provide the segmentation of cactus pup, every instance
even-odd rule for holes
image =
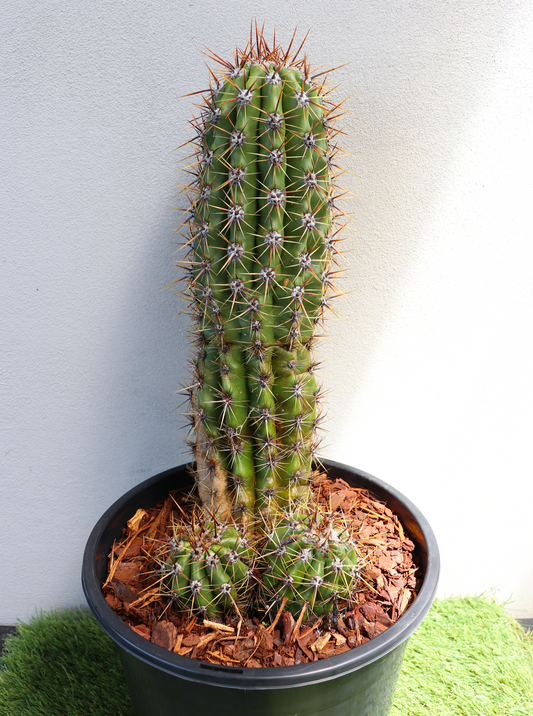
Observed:
[[[191,164],[194,179],[187,191],[191,203],[182,230],[186,252],[183,261],[195,341],[192,384],[189,389],[191,433],[197,487],[205,512],[223,530],[230,530],[228,544],[236,535],[255,544],[256,565],[261,571],[259,595],[264,605],[271,605],[285,596],[295,611],[305,604],[318,613],[331,610],[339,598],[347,600],[353,587],[357,558],[351,538],[331,515],[323,515],[313,501],[310,487],[321,413],[312,350],[331,299],[337,295],[333,282],[342,213],[337,209],[336,122],[338,106],[329,101],[325,73],[312,73],[301,47],[293,52],[294,36],[286,52],[275,43],[270,48],[258,29],[244,50],[237,50],[231,63],[212,57],[221,67],[221,73],[212,75],[210,91],[204,94],[201,117],[193,121],[195,153]],[[227,553],[211,537],[202,549],[193,544],[198,539],[190,530],[176,559],[175,592],[182,603],[209,610],[211,604],[223,604],[213,566],[225,563],[228,578],[221,592],[238,596],[239,586],[231,579]],[[210,597],[195,598],[204,582]]]

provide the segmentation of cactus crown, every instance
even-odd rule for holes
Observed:
[[[211,89],[204,95],[201,115],[192,122],[195,132],[189,212],[181,230],[187,252],[183,262],[196,348],[193,360],[193,382],[189,389],[191,434],[190,440],[196,463],[196,480],[202,504],[220,521],[231,521],[251,533],[255,524],[277,518],[280,510],[303,510],[309,502],[313,458],[316,454],[321,413],[312,347],[321,330],[324,314],[337,294],[333,281],[338,269],[336,244],[343,221],[335,200],[339,196],[335,121],[339,107],[329,100],[325,73],[313,74],[301,46],[293,53],[294,35],[287,52],[274,43],[270,48],[258,29],[244,50],[237,50],[232,63],[211,55],[222,68],[218,75],[211,73]],[[309,557],[296,571],[307,576],[295,593],[319,588],[331,595],[334,568],[314,565],[321,559],[315,539],[300,537],[298,543]],[[269,557],[273,571],[286,563]]]

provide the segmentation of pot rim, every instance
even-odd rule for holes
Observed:
[[[90,609],[101,626],[119,647],[152,666],[187,680],[230,688],[253,689],[288,688],[326,681],[359,669],[381,658],[399,646],[411,636],[428,612],[435,597],[440,569],[440,557],[435,535],[426,519],[414,504],[395,488],[368,473],[331,460],[321,459],[321,463],[327,470],[330,477],[350,477],[381,499],[386,498],[394,512],[403,512],[400,518],[404,527],[406,516],[408,523],[407,530],[414,541],[422,559],[427,558],[422,585],[414,602],[395,623],[381,634],[362,645],[341,654],[314,662],[285,667],[265,667],[257,668],[216,666],[165,651],[136,633],[117,616],[105,600],[97,574],[96,562],[98,553],[109,524],[141,493],[163,480],[168,480],[187,469],[187,465],[181,465],[149,478],[128,491],[107,510],[93,528],[85,549],[82,570],[82,587]],[[120,529],[124,526],[128,517],[120,522]]]

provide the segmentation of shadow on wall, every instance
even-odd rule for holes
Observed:
[[[330,321],[330,337],[320,350],[327,362],[324,371],[331,389],[330,408],[345,442],[354,440],[347,437],[349,410],[356,405],[382,345],[402,309],[399,302],[427,240],[437,201],[451,179],[465,133],[498,66],[497,58],[518,21],[512,3],[479,6],[437,3],[364,8],[363,3],[342,3],[336,8],[335,25],[343,30],[341,59],[353,60],[350,66],[338,69],[339,96],[347,90],[354,92],[346,104],[351,113],[345,119],[346,135],[338,142],[354,155],[345,160],[345,167],[357,177],[345,175],[342,185],[358,194],[342,200],[343,207],[353,218],[351,231],[345,233],[349,276],[341,281],[346,294],[337,311],[341,320]],[[310,36],[309,46],[321,41]],[[333,416],[329,429],[336,428]],[[312,52],[320,57],[319,46]]]
[[[103,472],[109,474],[111,462],[121,485],[127,489],[156,473],[185,461],[188,457],[184,444],[186,433],[180,409],[183,399],[178,392],[189,380],[187,370],[188,338],[184,317],[179,315],[184,307],[167,286],[176,278],[173,271],[174,249],[171,236],[177,213],[165,210],[158,214],[144,235],[136,261],[130,263],[130,272],[124,288],[123,300],[114,317],[113,343],[109,345],[110,364],[104,366],[101,381],[108,399],[108,408],[99,433],[95,433],[95,448],[106,443],[109,452],[101,457],[105,464]]]

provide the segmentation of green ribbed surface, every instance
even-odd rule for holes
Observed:
[[[358,554],[347,530],[343,531],[339,520],[326,520],[321,515],[313,516],[308,510],[301,514],[286,516],[280,515],[268,531],[260,559],[263,567],[262,582],[260,593],[261,601],[272,609],[280,600],[287,598],[286,608],[295,615],[299,615],[305,602],[308,612],[320,615],[343,607],[350,598],[357,572]]]
[[[204,611],[211,616],[221,617],[224,613],[247,605],[249,594],[254,585],[253,578],[253,570],[255,553],[247,538],[243,536],[233,524],[221,526],[210,520],[206,522],[192,522],[178,539],[173,541],[163,559],[161,567],[167,589],[171,592],[181,607],[191,609]]]
[[[312,458],[317,446],[318,392],[311,352],[312,342],[330,296],[335,294],[332,285],[332,262],[336,234],[332,163],[334,130],[330,128],[333,106],[325,102],[323,86],[313,81],[305,60],[291,62],[278,47],[272,51],[260,43],[237,55],[234,67],[227,67],[206,100],[206,109],[197,125],[197,160],[193,200],[187,238],[189,252],[185,261],[198,344],[191,408],[200,495],[204,504],[223,518],[231,515],[245,524],[274,504],[281,505],[306,497]]]

